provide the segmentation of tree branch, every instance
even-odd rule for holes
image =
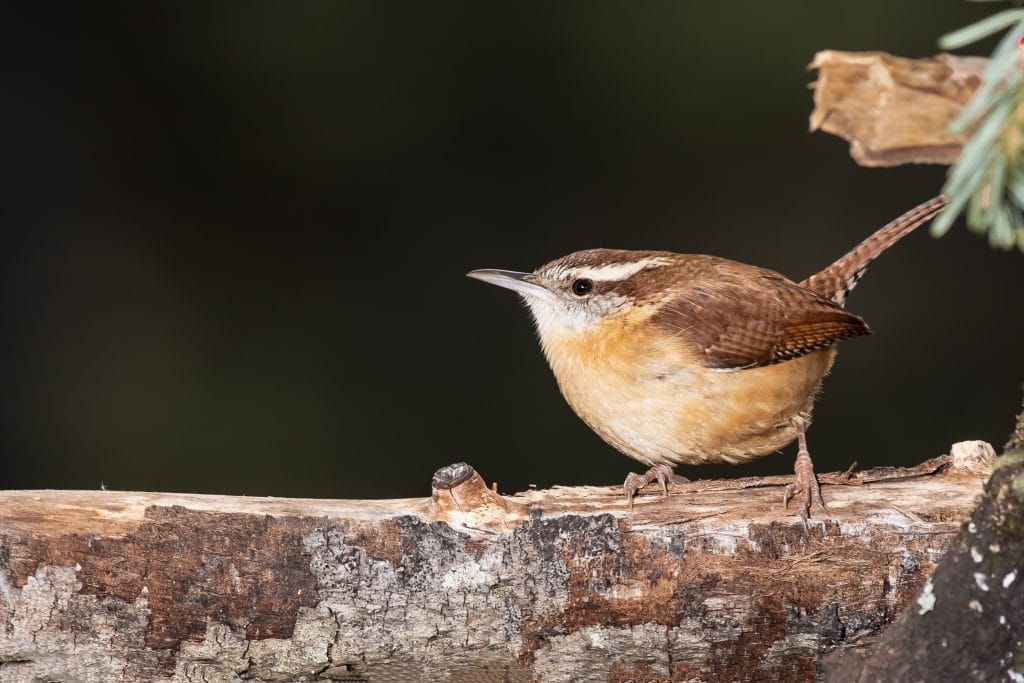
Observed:
[[[436,473],[431,499],[336,501],[117,492],[0,491],[0,680],[298,680],[450,680],[469,675],[500,680],[661,680],[782,678],[807,681],[819,673],[822,654],[871,643],[912,599],[952,540],[983,486],[991,447],[963,447],[912,471],[888,470],[822,477],[832,516],[813,520],[809,537],[795,516],[780,509],[782,477],[699,482],[674,486],[668,499],[645,494],[630,515],[617,487],[577,487],[499,496],[467,465],[450,466]]]

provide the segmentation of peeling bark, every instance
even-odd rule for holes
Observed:
[[[382,501],[335,501],[112,492],[0,491],[0,681],[57,680],[94,681],[369,680],[810,680],[820,675],[822,655],[871,643],[912,599],[955,536],[986,480],[989,448],[931,460],[920,468],[821,476],[832,517],[812,520],[809,536],[796,517],[780,509],[783,477],[676,484],[667,499],[646,494],[630,514],[617,487],[574,487],[499,496],[468,465],[449,466],[435,475],[432,498]]]
[[[977,57],[962,57],[946,54],[920,59],[901,58],[882,52],[847,52],[827,50],[818,53],[809,68],[818,70],[818,79],[813,85],[815,106],[810,118],[810,129],[832,133],[850,142],[850,154],[860,166],[893,166],[908,163],[953,164],[968,134],[952,134],[947,129],[980,85],[980,75],[988,60]]]

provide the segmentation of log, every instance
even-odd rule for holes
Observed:
[[[813,518],[808,531],[780,505],[786,477],[713,480],[674,485],[668,497],[641,495],[630,513],[618,487],[562,487],[501,497],[467,464],[448,466],[434,475],[431,498],[375,501],[314,500],[104,491],[0,491],[0,681],[470,680],[619,681],[813,679],[822,675],[822,655],[872,643],[914,598],[974,505],[991,467],[992,447],[975,441],[916,467],[820,476],[831,515]]]

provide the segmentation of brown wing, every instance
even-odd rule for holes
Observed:
[[[870,329],[861,318],[772,271],[712,257],[693,257],[681,267],[687,274],[677,280],[680,284],[654,317],[653,322],[683,335],[697,346],[708,367],[720,369],[737,369],[769,365],[793,359],[851,337],[870,334]]]

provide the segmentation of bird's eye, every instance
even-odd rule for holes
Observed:
[[[571,287],[572,292],[577,296],[581,297],[585,296],[591,292],[593,288],[593,282],[589,279],[576,279],[572,284]]]

